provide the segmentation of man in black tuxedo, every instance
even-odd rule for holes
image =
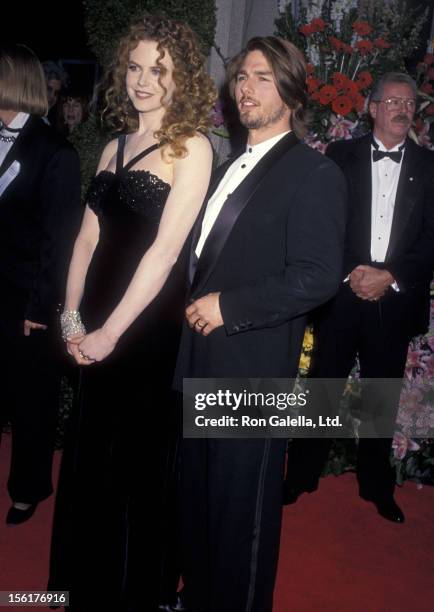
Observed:
[[[426,332],[429,321],[430,284],[434,265],[434,153],[415,144],[408,136],[416,106],[417,87],[409,75],[388,72],[373,88],[370,100],[369,111],[373,121],[373,132],[361,138],[333,143],[328,147],[327,155],[341,167],[348,181],[349,191],[349,211],[345,247],[343,281],[336,297],[317,312],[315,320],[316,349],[313,357],[312,376],[323,378],[347,378],[358,354],[362,378],[403,379],[409,341],[412,337]],[[404,515],[393,498],[395,478],[390,462],[391,439],[380,438],[359,440],[357,473],[361,498],[374,503],[380,515],[389,520],[403,523]],[[301,492],[315,490],[330,448],[330,440],[319,441],[298,439],[290,446],[285,493],[286,503],[294,503]],[[393,425],[399,402],[399,386],[382,405],[382,411],[390,415]]]
[[[190,304],[186,311],[187,320],[182,337],[175,380],[182,390],[182,377],[248,378],[292,377],[296,375],[307,313],[335,294],[341,277],[346,191],[344,178],[335,164],[300,142],[306,102],[304,57],[292,44],[274,37],[253,38],[231,63],[228,77],[242,123],[248,130],[248,143],[241,155],[230,160],[217,170],[201,215],[194,229],[190,262]],[[281,439],[184,439],[182,446],[183,573],[185,586],[185,603],[196,611],[270,612],[279,549],[284,461],[286,441]]]
[[[10,421],[12,429],[12,453],[8,489],[13,502],[7,517],[7,524],[18,524],[30,518],[39,502],[52,493],[51,471],[59,393],[59,356],[56,351],[58,335],[56,321],[66,279],[66,266],[80,214],[80,184],[78,156],[70,144],[42,120],[48,109],[46,86],[42,67],[33,52],[21,44],[0,48],[0,118],[2,122],[0,133],[0,279],[3,297],[0,306],[0,334],[2,345],[0,369],[2,396],[0,423]]]

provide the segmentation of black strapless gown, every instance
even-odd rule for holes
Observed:
[[[175,498],[176,482],[176,454],[178,431],[178,398],[170,391],[183,314],[183,281],[180,264],[172,273],[161,292],[123,336],[112,354],[104,361],[81,369],[77,404],[70,418],[59,483],[54,520],[49,588],[70,590],[70,610],[76,612],[107,609],[128,612],[157,610],[159,602],[168,600],[175,592],[177,579]],[[87,202],[99,218],[100,238],[87,274],[81,313],[88,332],[100,328],[122,297],[142,257],[155,239],[163,210],[171,187],[149,171],[129,169],[157,145],[152,146],[123,167],[125,136],[119,138],[116,174],[105,170],[96,176],[89,190]]]

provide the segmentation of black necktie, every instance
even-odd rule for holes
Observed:
[[[372,155],[373,162],[376,162],[385,157],[388,157],[397,163],[400,163],[402,156],[402,151],[404,148],[405,144],[401,145],[398,151],[383,151],[379,150],[379,146],[377,142],[372,138],[372,145],[374,148]]]

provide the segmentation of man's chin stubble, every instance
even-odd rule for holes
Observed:
[[[243,117],[240,113],[240,121],[245,128],[250,129],[259,129],[269,127],[279,122],[284,117],[286,108],[283,104],[280,109],[276,111],[272,114],[265,116],[261,116],[254,118],[249,119],[248,112],[244,114],[247,116]]]

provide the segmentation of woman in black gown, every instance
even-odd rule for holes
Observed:
[[[170,388],[183,309],[182,276],[178,259],[204,198],[209,181],[212,159],[211,146],[204,135],[215,94],[211,81],[205,72],[195,37],[186,25],[166,19],[148,16],[135,23],[120,44],[107,93],[106,117],[122,134],[107,145],[87,197],[87,207],[70,266],[62,328],[69,352],[82,367],[77,406],[71,417],[63,459],[55,510],[49,588],[70,591],[70,611],[84,612],[88,610],[153,611],[176,590],[175,531],[173,480],[178,416]]]

